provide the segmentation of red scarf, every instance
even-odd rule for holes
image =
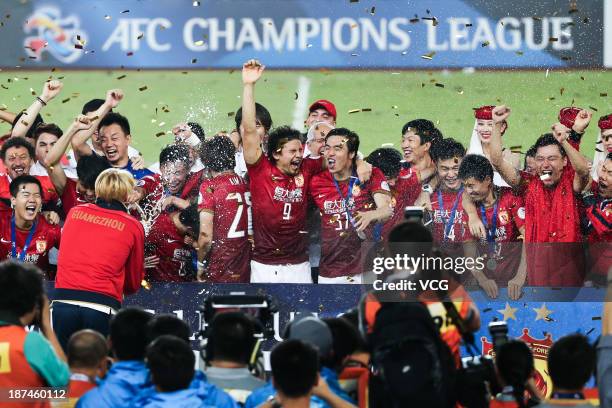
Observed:
[[[563,242],[580,242],[582,238],[579,225],[579,202],[576,198],[573,191],[573,181],[575,172],[571,166],[567,165],[564,169],[559,182],[553,189],[547,189],[537,176],[530,180],[526,189],[525,200],[526,217],[525,222],[525,242],[530,243]]]

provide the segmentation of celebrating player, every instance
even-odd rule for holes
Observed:
[[[47,274],[48,279],[55,279],[49,265],[49,249],[54,248],[59,248],[61,231],[60,226],[51,224],[40,214],[42,206],[42,187],[40,181],[36,178],[27,174],[16,177],[10,184],[11,202],[12,211],[0,210],[0,259],[13,259],[23,262],[35,264]]]
[[[378,222],[383,223],[392,216],[390,187],[379,169],[373,169],[372,176],[368,182],[360,183],[356,171],[356,162],[359,145],[359,138],[357,134],[345,128],[337,128],[326,134],[325,157],[329,171],[319,173],[311,179],[309,193],[321,212],[321,244],[322,250],[319,273],[319,283],[362,283],[361,243],[366,237],[365,230]]]
[[[520,189],[525,201],[525,239],[527,255],[527,268],[528,284],[538,286],[581,286],[583,282],[582,268],[583,262],[580,227],[579,202],[575,195],[583,191],[589,180],[588,162],[571,143],[578,144],[566,134],[555,135],[549,134],[542,135],[535,143],[536,153],[537,177],[517,170],[502,158],[501,124],[510,116],[510,109],[503,105],[493,108],[494,125],[490,145],[491,162],[511,187]],[[574,126],[584,130],[590,119],[590,113],[581,110],[576,116]],[[544,245],[551,242],[557,245]]]
[[[217,136],[204,143],[201,154],[203,164],[210,170],[212,178],[205,181],[201,184],[198,206],[200,213],[200,233],[198,241],[199,252],[198,257],[200,262],[208,259],[206,270],[202,264],[198,269],[198,280],[219,283],[248,283],[250,276],[250,253],[251,245],[248,239],[252,232],[248,230],[249,220],[248,214],[251,210],[251,196],[245,181],[233,171],[235,164],[235,148],[231,140],[226,136]]]
[[[323,122],[335,127],[336,123],[337,113],[335,105],[331,102],[325,99],[321,99],[312,103],[309,108],[309,112],[308,116],[305,121],[305,126],[308,130],[311,126],[317,122]]]
[[[599,134],[597,139],[591,174],[593,180],[597,181],[598,179],[599,169],[602,163],[606,158],[608,154],[612,152],[612,114],[600,117],[598,122]]]
[[[494,178],[493,167],[485,156],[471,154],[464,157],[459,169],[459,178],[463,181],[464,189],[476,206],[477,214],[468,214],[470,218],[479,216],[485,227],[486,235],[480,244],[480,255],[486,255],[487,261],[485,271],[473,271],[477,281],[482,288],[489,288],[493,285],[498,286],[507,286],[510,299],[519,299],[526,277],[526,265],[522,252],[522,244],[518,235],[524,235],[524,226],[525,210],[522,197],[515,195],[510,188],[497,186],[493,182]]]

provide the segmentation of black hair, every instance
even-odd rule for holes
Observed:
[[[255,111],[256,121],[260,123],[264,128],[266,132],[269,132],[272,127],[273,123],[271,116],[268,110],[262,105],[258,103],[255,103]],[[239,108],[234,117],[235,121],[236,128],[240,133],[240,128],[242,120],[242,108]]]
[[[204,166],[216,172],[221,172],[234,169],[235,165],[235,147],[229,136],[216,136],[205,141],[201,147],[200,158]]]
[[[111,167],[106,158],[93,154],[85,156],[81,156],[78,161],[76,168],[78,179],[81,185],[87,189],[94,190],[95,188],[95,183],[100,173]]]
[[[191,336],[191,329],[187,323],[173,314],[163,314],[152,317],[154,318],[147,323],[147,339],[149,343],[164,335],[172,335],[177,337],[188,343]]]
[[[370,153],[365,160],[373,166],[381,170],[386,178],[394,178],[398,176],[401,169],[402,154],[394,148],[379,148]]]
[[[212,344],[211,353],[212,360],[227,361],[244,364],[248,364],[255,345],[255,327],[254,323],[249,316],[242,312],[223,312],[215,315],[211,322],[209,340]]]
[[[360,144],[360,140],[358,134],[346,128],[336,128],[329,131],[325,137],[326,144],[329,138],[333,136],[340,136],[345,138],[349,154],[353,153],[355,154],[352,160],[353,167],[356,167],[357,155]]]
[[[30,122],[30,126],[25,135],[19,135],[17,136],[22,137],[33,138],[34,131],[36,127],[40,124],[44,123],[42,116],[38,113],[31,124]],[[12,128],[13,128],[21,121],[19,120],[24,120],[26,123],[29,120],[23,119],[24,114],[25,116],[25,111],[22,111],[15,116],[15,118],[12,123]]]
[[[268,159],[273,163],[277,162],[275,156],[274,158],[274,153],[278,153],[281,151],[285,144],[292,140],[297,140],[302,142],[302,134],[298,130],[294,129],[289,126],[281,126],[275,128],[269,135],[267,146],[267,153]]]
[[[500,346],[496,353],[496,366],[500,376],[507,385],[512,386],[514,396],[519,408],[525,408],[526,406],[524,399],[525,385],[533,373],[534,367],[534,362],[532,353],[527,344],[522,341],[512,339]]]
[[[359,311],[357,307],[355,307],[340,315],[339,317],[347,322],[356,329],[359,335],[358,341],[357,348],[354,352],[365,352],[369,351],[368,346],[366,341],[359,331]]]
[[[21,186],[28,184],[34,184],[38,186],[41,195],[42,197],[43,191],[42,186],[40,182],[36,177],[26,174],[19,176],[12,180],[9,186],[9,190],[12,197],[16,197],[19,191]]]
[[[83,115],[97,111],[104,103],[106,101],[102,99],[92,99],[84,104],[81,112]],[[112,112],[112,108],[111,111],[109,112]]]
[[[188,343],[177,337],[172,335],[162,335],[155,340],[147,347],[146,354],[146,359],[147,365],[150,371],[153,383],[163,392],[170,392],[182,390],[188,388],[192,381],[195,373],[195,357]]]
[[[548,371],[553,383],[553,388],[560,388],[568,390],[581,390],[590,378],[594,371],[596,360],[596,353],[595,349],[589,342],[588,338],[581,334],[572,334],[563,337],[556,341],[549,350],[548,357]]]
[[[181,224],[190,229],[192,237],[197,238],[199,234],[200,227],[198,207],[198,203],[193,203],[188,208],[182,209],[179,213],[179,220]]]
[[[410,130],[419,136],[421,145],[428,142],[432,142],[435,140],[443,139],[443,136],[439,129],[437,129],[432,121],[425,119],[418,119],[407,122],[402,128],[402,136],[406,134]]]
[[[128,119],[124,116],[118,113],[112,112],[104,116],[99,123],[98,128],[98,132],[104,127],[116,124],[120,127],[125,135],[131,135],[130,130],[130,125]]]
[[[17,148],[22,147],[26,148],[31,159],[35,159],[35,149],[32,144],[22,137],[12,137],[5,141],[0,150],[0,158],[6,163],[6,157],[7,151],[11,148]]]
[[[606,159],[608,160],[612,160],[612,152],[610,152],[606,155]]]
[[[160,166],[166,163],[179,161],[185,164],[190,169],[190,153],[189,146],[182,144],[173,144],[167,146],[162,149],[159,156],[159,160]]]
[[[72,334],[69,339],[66,351],[68,363],[71,368],[96,368],[100,363],[100,361],[106,358],[108,354],[108,349],[106,341],[102,334],[89,329],[85,329]]]
[[[63,131],[56,124],[52,123],[39,123],[36,127],[33,133],[33,137],[36,141],[42,133],[48,133],[54,135],[59,139],[63,135]]]
[[[492,182],[494,175],[494,170],[489,160],[484,156],[473,154],[468,154],[463,159],[459,169],[458,176],[460,179],[465,180],[469,178],[473,178],[481,182],[485,180],[487,176],[488,176]]]
[[[359,349],[361,344],[359,331],[345,319],[339,317],[337,318],[326,318],[322,319],[328,326],[332,334],[333,341],[332,352],[329,356],[321,357],[321,365],[328,367],[339,373],[342,369],[344,360]]]
[[[274,384],[277,389],[284,395],[290,398],[306,397],[317,383],[319,367],[319,358],[317,350],[311,345],[300,340],[294,339],[290,339],[282,342],[277,345],[272,349],[270,359]]]
[[[122,308],[111,320],[109,325],[110,331],[110,338],[112,345],[112,349],[119,360],[143,360],[147,344],[146,329],[149,322],[153,317],[153,315],[140,308],[134,307]]]
[[[566,157],[566,153],[561,144],[557,140],[552,133],[547,133],[542,135],[538,138],[533,146],[536,153],[539,148],[551,145],[556,145],[558,148],[562,157]]]
[[[196,122],[187,122],[187,124],[191,130],[193,134],[195,134],[200,140],[202,143],[205,139],[205,134],[204,130],[200,124]]]
[[[528,157],[535,158],[536,152],[537,152],[537,148],[535,146],[531,146],[525,153],[524,164],[523,169],[527,168],[527,159]]]
[[[387,246],[386,250],[390,257],[394,257],[398,254],[402,256],[406,253],[410,256],[418,257],[424,255],[426,256],[434,253],[433,238],[431,231],[424,226],[422,222],[404,221],[397,224],[390,232],[388,238]]]
[[[19,263],[12,260],[8,260],[0,263],[0,311],[7,312],[13,314],[16,319],[33,310],[36,305],[40,305],[45,292],[43,284],[43,274],[37,267],[32,264],[26,263]]]
[[[430,154],[434,162],[438,163],[437,162],[454,158],[464,158],[466,150],[464,146],[459,142],[452,138],[444,138],[433,143],[430,150]]]

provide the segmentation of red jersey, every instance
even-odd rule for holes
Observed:
[[[394,186],[391,187],[392,198],[391,203],[393,210],[393,216],[383,225],[382,235],[385,239],[393,228],[393,227],[404,219],[404,209],[408,206],[413,206],[415,201],[422,190],[422,187],[419,176],[417,171],[407,168],[409,169],[402,169]]]
[[[248,215],[251,204],[251,195],[244,180],[234,172],[220,174],[213,178],[203,182],[200,188],[198,204],[198,209],[213,214],[213,235],[212,246],[208,256],[208,275],[210,280],[215,283],[248,283],[250,279],[250,253],[251,247],[248,237]]]
[[[494,238],[495,244],[489,243],[486,239],[482,239],[479,244],[480,254],[487,255],[487,262],[484,272],[487,277],[494,280],[501,285],[506,285],[517,273],[522,252],[522,244],[520,238],[520,230],[524,225],[525,211],[523,198],[514,194],[510,187],[499,187],[497,194],[497,199],[494,206],[485,209],[485,215],[486,219],[482,219],[482,206],[477,204],[477,211],[487,229],[488,234],[492,233],[493,224],[495,224]],[[493,218],[495,210],[497,213],[495,222]]]
[[[607,276],[608,270],[612,265],[612,230],[612,199],[609,198],[605,199],[600,196],[596,196],[596,202],[586,209],[586,215],[588,222],[588,232],[589,252],[591,256],[591,272],[600,275]],[[598,191],[597,187],[594,191]]]
[[[145,192],[145,197],[143,198],[153,201],[159,201],[165,193],[165,189],[163,185],[161,175],[157,173],[143,177],[140,181],[140,187],[142,187]],[[194,173],[190,173],[187,178],[184,186],[180,194],[176,196],[182,199],[189,200],[198,196],[200,184],[203,178],[204,170],[199,171]]]
[[[56,204],[59,199],[59,196],[53,184],[48,176],[33,176],[39,180],[42,186],[42,197],[43,205],[50,204]],[[5,204],[5,208],[10,208],[9,204],[11,196],[9,187],[12,180],[10,178],[7,174],[0,174],[0,205]]]
[[[145,240],[145,245],[154,247],[148,255],[155,255],[159,257],[159,264],[154,268],[150,268],[146,269],[146,280],[154,282],[189,282],[194,280],[195,276],[195,271],[193,267],[193,247],[184,243],[184,236],[179,233],[171,217],[173,215],[165,212],[160,214],[152,225],[149,233]]]
[[[263,154],[255,164],[247,164],[253,207],[252,206],[254,242],[253,260],[265,264],[277,265],[282,264],[298,264],[308,261],[308,235],[306,230],[307,208],[307,191],[312,176],[322,171],[322,159],[311,159],[307,158],[302,161],[301,170],[297,176],[286,176]]]
[[[462,198],[463,190],[457,191],[442,191],[438,189],[431,194],[432,218],[432,233],[434,242],[439,243],[441,247],[449,256],[463,256],[463,247],[460,243],[473,240],[468,224],[468,218],[462,206]],[[440,206],[440,198],[441,196],[442,206]]]
[[[313,177],[310,183],[309,195],[321,212],[321,258],[319,268],[319,275],[327,278],[356,275],[363,271],[361,252],[361,245],[362,241],[358,236],[356,230],[351,221],[359,211],[375,210],[376,206],[373,197],[375,193],[390,194],[390,190],[383,174],[379,169],[373,168],[370,180],[363,184],[354,183],[351,191],[349,193],[349,180],[337,182],[342,195],[338,191],[333,176],[330,172],[323,172]],[[368,229],[372,230],[373,224]]]
[[[69,178],[67,178],[65,187],[62,193],[61,197],[62,207],[64,211],[64,214],[67,214],[74,206],[88,203],[82,195],[78,192],[77,187],[77,181]]]
[[[59,248],[61,233],[61,229],[59,225],[50,225],[41,214],[36,218],[36,228],[26,251],[25,262],[34,264],[47,274],[48,279],[53,279],[54,277],[50,275],[49,260],[49,252],[51,248]],[[0,213],[0,260],[8,259],[12,258],[12,248],[11,227],[12,211],[2,210]],[[16,227],[16,245],[17,259],[20,259],[27,238],[31,230],[22,230]]]
[[[539,177],[521,171],[522,183],[520,191],[524,194],[525,206],[525,238],[527,258],[527,265],[528,285],[533,286],[583,286],[584,259],[580,226],[580,204],[573,190],[574,169],[568,165],[564,169],[559,182],[552,188],[545,187]]]
[[[124,294],[132,294],[139,290],[144,274],[144,230],[142,224],[132,217],[112,204],[104,203],[104,207],[96,204],[86,204],[75,207],[68,213],[62,234],[62,242],[60,247],[55,288],[97,293],[121,302]],[[61,298],[61,300],[82,300]]]

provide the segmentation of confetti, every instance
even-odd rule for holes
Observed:
[[[194,45],[199,46],[200,46],[204,45],[204,41],[203,40],[199,40],[195,42]]]
[[[6,111],[8,108],[9,107],[5,104],[1,104],[3,105],[0,105],[0,111]]]
[[[110,20],[111,18],[111,16],[110,15],[106,15],[103,17],[107,20]]]
[[[200,1],[193,1],[192,6],[193,4],[193,8],[194,7],[200,6]]]
[[[545,76],[547,79],[549,75],[549,69],[546,69]]]
[[[130,51],[131,52],[129,52],[126,54],[129,58],[129,56],[133,56],[134,53]]]
[[[116,78],[118,80],[124,79],[127,75],[123,74],[125,75],[122,75]]]
[[[534,19],[532,20],[538,21],[542,21],[542,17],[535,16],[531,17]]]
[[[231,111],[233,112],[228,112],[227,115],[229,117],[233,117],[235,114],[235,112]]]
[[[568,61],[569,61],[573,58],[569,56],[563,56],[562,55],[561,60]]]
[[[488,41],[489,40],[485,41],[481,44],[481,47],[486,47],[491,43]]]
[[[159,137],[165,135],[165,132],[159,132],[154,136]]]
[[[421,56],[421,58],[429,60],[432,60],[434,55],[437,53],[434,51],[432,52],[431,52],[427,54]]]
[[[146,86],[143,86],[137,89],[139,89],[139,91],[144,91],[148,89],[148,86],[144,85]]]
[[[394,109],[398,109],[398,106],[396,105],[392,105],[392,107],[390,108]]]
[[[385,148],[389,147],[387,148],[390,148],[394,147],[394,144],[392,143],[385,143],[381,144],[381,147]]]
[[[437,87],[444,88],[445,86],[444,84],[440,83],[435,83],[436,88]]]
[[[350,3],[355,3],[359,2],[359,0],[350,0]]]
[[[121,14],[129,13],[131,11],[128,9],[121,11]]]
[[[348,111],[348,114],[352,114],[355,113],[360,112],[360,109],[352,109]]]
[[[549,40],[549,42],[557,42],[558,40],[558,38],[556,37],[550,37]]]
[[[191,61],[192,64],[195,64],[197,62],[197,58],[193,58]]]
[[[596,112],[599,110],[597,108],[593,106],[589,106],[590,109]]]
[[[294,94],[294,100],[297,100],[299,95],[298,94],[296,91]]]
[[[601,316],[594,316],[593,318],[592,316],[592,321],[597,321],[601,320]]]
[[[360,54],[354,53],[352,53],[351,56],[358,57],[359,55]]]
[[[586,334],[587,336],[592,333],[595,329],[596,328],[591,328],[590,330],[586,332]]]
[[[522,145],[517,145],[516,146],[512,146],[511,145],[510,150],[518,150],[522,149]]]
[[[67,99],[62,100],[62,103],[66,103],[71,100],[69,99],[71,98],[65,98]]]
[[[417,16],[417,18],[410,19],[409,22],[412,23],[416,23],[420,22],[420,20]]]
[[[142,280],[141,282],[141,286],[145,289],[147,290],[151,290],[151,286],[150,283],[145,280]]]
[[[515,51],[516,55],[520,56],[524,55],[524,52],[522,51],[516,51],[516,53]]]
[[[30,88],[30,91],[33,96],[37,95],[36,94],[36,93],[33,88]]]
[[[373,6],[370,11],[370,14],[373,15],[375,14],[375,7]]]
[[[482,311],[485,313],[492,311],[492,308],[486,308]]]
[[[144,37],[144,33],[141,33],[137,38],[137,40],[139,40],[143,38]]]
[[[75,44],[74,47],[75,49],[79,49],[82,50],[83,48],[84,47],[80,44]]]
[[[600,97],[607,97],[608,95],[608,93],[600,93]]]
[[[584,76],[580,76],[580,79],[584,81],[585,79],[585,77]]]
[[[23,120],[19,121],[25,126],[29,126],[29,123],[27,121]]]
[[[469,23],[465,24],[465,27],[471,27],[474,25],[472,23]]]
[[[568,12],[568,14],[572,14],[577,12],[580,10],[578,10],[576,1],[571,1],[570,4],[570,8]]]
[[[560,95],[562,96],[565,90],[565,88],[563,87],[561,88],[560,89]]]

